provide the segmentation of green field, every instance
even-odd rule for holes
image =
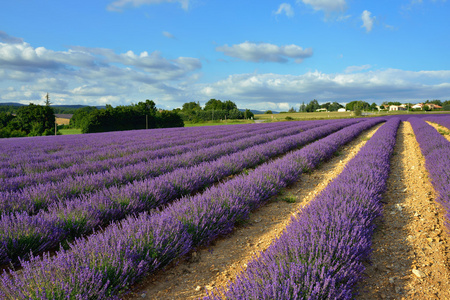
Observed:
[[[295,120],[302,120],[325,119],[330,119],[349,118],[353,112],[312,112],[310,113],[302,112],[300,113],[291,113],[269,114],[256,114],[255,117],[256,120],[279,121],[284,121],[287,117],[291,118]]]
[[[82,134],[81,129],[60,129],[59,132],[63,135],[69,135]]]

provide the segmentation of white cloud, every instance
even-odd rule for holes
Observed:
[[[273,13],[275,13],[277,15],[284,13],[285,13],[287,17],[293,17],[294,15],[294,11],[291,5],[287,3],[281,3],[277,11]]]
[[[305,58],[312,56],[313,52],[311,48],[302,49],[302,47],[295,45],[278,46],[273,44],[265,43],[261,43],[257,44],[248,42],[243,43],[231,46],[225,45],[216,48],[216,51],[223,52],[225,55],[241,59],[246,61],[261,62],[281,62],[279,63],[287,62],[289,58],[293,58],[298,64]]]
[[[346,1],[344,0],[297,0],[297,3],[303,2],[304,4],[312,6],[314,10],[319,11],[317,10],[322,10],[326,13],[328,14],[334,12],[342,12],[346,10],[347,6]]]
[[[346,73],[350,73],[357,72],[365,70],[370,69],[372,66],[368,64],[360,66],[350,66],[346,68],[344,72]]]
[[[108,5],[107,8],[110,11],[120,11],[125,7],[131,6],[134,7],[139,7],[143,5],[149,5],[165,3],[172,3],[177,2],[181,4],[182,9],[187,10],[188,10],[189,6],[189,0],[116,0]]]
[[[178,85],[192,83],[191,75],[202,67],[199,59],[187,57],[181,57],[170,59],[163,57],[161,53],[156,51],[150,53],[146,51],[136,54],[131,50],[124,53],[116,53],[112,50],[102,48],[72,47],[66,51],[55,51],[41,47],[35,48],[19,39],[8,36],[4,34],[11,43],[0,43],[0,101],[28,101],[34,98],[37,102],[43,93],[50,92],[58,97],[52,97],[52,103],[59,104],[69,101],[73,103],[96,103],[99,97],[106,99],[123,99],[120,101],[138,101],[143,97],[148,98],[148,95],[142,95],[139,91],[144,90],[143,86],[152,91],[151,95],[167,99],[179,94],[181,89]]]
[[[317,71],[300,75],[260,74],[255,73],[230,75],[222,80],[210,83],[199,83],[201,63],[199,59],[189,57],[167,58],[161,52],[153,51],[115,53],[112,49],[79,47],[72,47],[66,51],[55,51],[42,47],[35,48],[19,39],[9,37],[11,43],[0,43],[0,102],[42,103],[42,97],[49,91],[53,104],[79,104],[98,105],[106,103],[116,105],[135,103],[147,99],[153,99],[159,107],[172,108],[180,106],[189,99],[203,103],[212,98],[235,101],[240,108],[286,110],[292,106],[297,108],[300,103],[317,99],[321,103],[329,101],[348,102],[354,100],[364,100],[370,102],[394,99],[398,101],[420,101],[428,99],[437,99],[448,100],[450,93],[450,70],[434,71],[408,71],[395,69],[374,70],[372,65],[350,66],[341,73],[329,74]],[[305,54],[304,49],[296,45],[280,46],[269,44],[242,43],[225,49],[240,58],[252,61],[283,61],[311,56],[312,50]]]
[[[171,32],[163,31],[162,34],[168,38],[173,39],[175,39],[175,36],[170,33]]]
[[[371,17],[371,12],[364,10],[362,14],[361,13],[361,18],[363,22],[363,24],[364,25],[360,26],[366,28],[366,32],[370,32],[372,30],[375,18],[375,16],[373,17]]]
[[[424,99],[447,99],[450,92],[450,71],[446,70],[440,71],[421,71],[417,72],[393,69],[370,71],[352,74],[328,74],[316,71],[297,76],[273,74],[237,74],[211,84],[199,86],[199,92],[204,98],[213,97],[220,99],[237,99],[238,106],[266,110],[268,101],[277,104],[288,103],[288,106],[298,106],[303,100],[306,104],[313,99],[317,99],[322,103],[330,101],[347,102],[355,100],[376,101],[380,102],[389,99],[396,99],[400,101],[420,101]]]

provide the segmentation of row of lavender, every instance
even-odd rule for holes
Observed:
[[[76,149],[46,153],[42,153],[38,149],[35,154],[32,150],[34,145],[30,142],[28,152],[20,152],[19,155],[13,155],[8,152],[7,158],[0,166],[0,177],[5,178],[16,176],[50,171],[56,169],[67,168],[78,164],[102,161],[107,160],[103,164],[107,163],[110,159],[112,164],[116,159],[128,158],[132,161],[140,158],[132,156],[140,153],[177,146],[187,145],[202,140],[216,139],[241,133],[245,133],[249,134],[253,131],[272,130],[276,128],[285,128],[294,126],[295,124],[280,123],[278,124],[263,125],[258,127],[252,126],[240,127],[233,130],[220,128],[215,131],[207,128],[202,130],[195,130],[183,133],[177,136],[172,133],[169,137],[159,134],[155,134],[153,130],[143,132],[148,135],[137,134],[130,132],[125,132],[123,136],[129,135],[128,140],[122,138],[118,140],[122,143],[119,145],[113,140],[105,145],[101,146],[103,140],[109,138],[109,134],[98,134],[97,139],[100,141],[91,143],[88,149]],[[51,141],[56,144],[60,141],[55,137],[55,141]],[[76,141],[81,137],[77,136],[72,139]],[[140,137],[140,140],[136,140],[136,136]],[[15,144],[14,141],[9,144]]]
[[[245,169],[254,167],[274,157],[295,149],[347,126],[356,123],[356,120],[346,120],[331,124],[320,126],[303,132],[251,147],[233,154],[188,168],[182,168],[155,178],[131,183],[123,187],[113,187],[105,189],[70,200],[62,202],[50,203],[47,211],[42,210],[35,215],[29,215],[29,211],[13,214],[3,215],[0,220],[0,263],[13,262],[19,257],[32,252],[36,253],[47,250],[57,246],[62,242],[92,232],[95,228],[107,224],[111,221],[120,219],[130,214],[147,211],[186,195],[194,193],[205,188],[210,185],[227,177],[241,172]]]
[[[47,155],[51,158],[58,158],[69,155],[73,152],[84,151],[94,151],[112,146],[120,148],[125,147],[131,143],[139,143],[142,141],[151,141],[163,138],[171,139],[175,136],[182,134],[185,128],[173,128],[168,129],[154,130],[149,131],[143,130],[116,132],[112,132],[97,134],[86,134],[74,136],[51,136],[40,138],[33,137],[31,138],[15,138],[0,145],[0,160],[3,164],[5,161],[18,160],[20,158],[24,161],[38,161],[42,155]],[[189,130],[187,134],[197,134],[197,130]],[[35,146],[30,148],[30,143]]]
[[[432,183],[438,194],[437,201],[442,204],[446,211],[447,227],[450,227],[450,142],[431,126],[426,123],[423,119],[414,118],[410,118],[409,121],[415,133],[416,139],[419,144],[422,153],[425,158],[425,165],[430,175]],[[447,123],[438,123],[442,120],[433,120],[437,123],[444,125],[449,123],[450,118],[447,118]]]
[[[24,171],[22,168],[9,169],[5,168],[3,174],[5,175],[0,180],[1,185],[0,191],[13,191],[24,187],[41,183],[52,183],[57,182],[69,177],[80,177],[127,167],[131,168],[142,163],[148,163],[152,160],[162,158],[183,154],[190,152],[202,150],[227,143],[232,143],[241,140],[245,140],[256,135],[268,134],[274,138],[285,135],[294,134],[302,130],[321,125],[324,122],[310,122],[301,125],[297,124],[281,124],[284,126],[278,126],[258,128],[250,128],[231,133],[213,134],[205,135],[198,137],[179,137],[177,142],[164,141],[157,143],[149,143],[153,146],[148,146],[137,148],[133,146],[133,153],[127,155],[101,160],[96,160],[98,152],[92,157],[83,157],[84,161],[77,162],[76,159],[71,158],[63,161],[54,159],[49,159],[39,164],[39,168],[48,168],[49,171],[26,173],[28,174],[15,174]],[[83,180],[81,177],[76,179]]]
[[[202,127],[154,129],[148,130],[139,130],[86,134],[74,136],[52,136],[40,138],[15,138],[0,145],[0,161],[9,158],[17,156],[23,156],[22,153],[31,155],[52,154],[69,155],[74,151],[90,150],[92,149],[113,146],[121,147],[137,143],[155,141],[165,138],[168,139],[176,138],[185,135],[199,135],[211,132],[220,132],[238,130],[249,126],[250,124],[233,125],[233,129],[228,126],[224,126],[219,128],[210,126]],[[36,149],[30,149],[30,142],[36,146]],[[256,128],[261,124],[256,124]]]
[[[79,299],[108,299],[119,293],[142,276],[166,264],[196,247],[209,242],[218,236],[230,232],[236,222],[246,219],[251,210],[262,204],[288,184],[299,178],[303,170],[312,168],[325,159],[333,155],[338,147],[353,139],[364,130],[369,128],[382,120],[371,119],[345,128],[297,151],[292,152],[282,158],[263,165],[247,174],[239,175],[230,180],[209,189],[201,195],[181,199],[167,206],[164,210],[151,213],[143,213],[107,227],[104,231],[92,235],[85,239],[80,239],[71,245],[69,250],[58,251],[55,256],[34,257],[29,261],[22,263],[21,272],[4,273],[1,278],[0,295],[6,299]]]
[[[106,189],[112,186],[119,186],[138,181],[159,176],[177,169],[191,167],[203,162],[215,160],[222,156],[238,152],[253,146],[266,143],[280,138],[286,136],[292,135],[307,129],[320,125],[320,123],[308,124],[282,130],[253,136],[245,139],[240,139],[207,148],[191,151],[175,156],[169,156],[155,159],[132,165],[126,166],[122,168],[113,168],[108,171],[73,177],[69,177],[57,182],[48,182],[36,185],[28,186],[16,191],[4,191],[0,192],[0,214],[21,211],[25,211],[30,214],[34,214],[54,203],[63,202],[84,194]]]
[[[427,122],[428,121],[438,124],[447,128],[448,129],[450,129],[450,116],[433,116],[424,118]]]
[[[382,213],[381,196],[385,190],[390,168],[390,157],[394,149],[399,119],[391,119],[379,129],[355,157],[348,163],[343,172],[304,209],[293,218],[283,234],[264,252],[257,258],[248,263],[247,269],[237,277],[234,283],[230,283],[226,289],[212,293],[204,299],[351,299],[354,295],[353,287],[360,279],[364,269],[362,262],[369,257],[371,249],[371,240],[374,227],[374,220]]]

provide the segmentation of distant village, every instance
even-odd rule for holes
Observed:
[[[387,105],[377,105],[375,106],[378,111],[399,111],[416,110],[414,111],[421,110],[427,110],[425,111],[443,109],[443,106],[438,105],[433,103],[420,103],[413,105],[409,104],[391,105],[385,104]],[[317,111],[315,112],[325,112],[329,111],[325,108],[320,108],[315,110]],[[340,108],[336,111],[339,112],[344,112],[349,111],[348,109],[344,108]]]

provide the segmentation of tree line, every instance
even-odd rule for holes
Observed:
[[[250,110],[240,111],[237,106],[234,102],[229,100],[223,101],[216,99],[211,99],[206,102],[205,106],[202,108],[199,102],[188,102],[183,104],[181,109],[174,109],[179,113],[181,117],[184,121],[189,121],[193,123],[208,121],[220,120],[233,119],[249,119],[254,117],[254,115]]]
[[[384,102],[379,106],[376,103],[369,104],[368,102],[359,100],[349,102],[345,105],[345,109],[349,111],[377,111],[380,106],[380,109],[384,109],[392,105],[397,105],[399,106],[403,103],[397,102]],[[323,104],[319,104],[317,100],[315,99],[306,104],[303,102],[299,107],[298,112],[314,112],[319,109],[325,109],[330,112],[336,111],[340,108],[344,108],[344,106],[337,102],[328,102]],[[450,111],[450,100],[443,101],[439,100],[427,100],[424,102],[426,110],[426,104],[435,104],[443,107],[442,110]],[[292,106],[287,112],[297,112],[297,110]],[[406,103],[406,105],[412,106],[414,105],[410,103]],[[265,112],[270,114],[273,112],[269,110]]]
[[[76,128],[80,128],[83,133],[105,132],[112,131],[118,131],[140,129],[164,128],[175,127],[183,127],[184,123],[181,117],[174,111],[158,110],[154,101],[150,100],[126,106],[119,106],[113,107],[107,104],[105,109],[98,109],[95,107],[84,107],[77,110],[72,117],[70,121],[70,126]]]
[[[0,138],[33,136],[53,135],[55,126],[55,117],[53,108],[47,105],[45,106],[30,104],[31,105],[18,107],[14,114],[10,112],[0,112]]]

